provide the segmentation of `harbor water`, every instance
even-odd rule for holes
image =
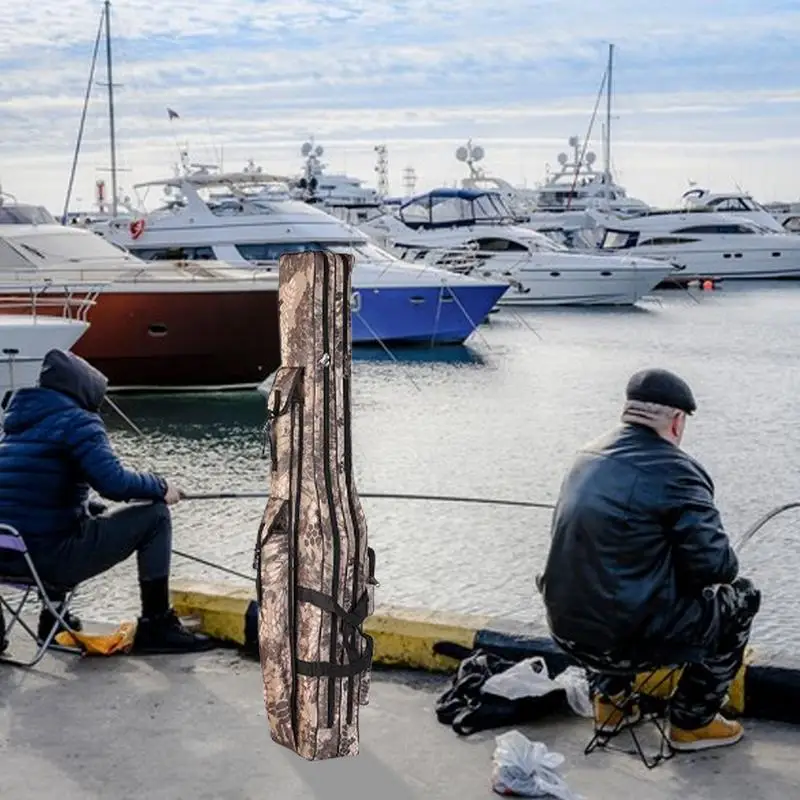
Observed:
[[[500,310],[473,335],[467,347],[386,352],[358,350],[354,360],[354,455],[360,492],[450,494],[554,502],[562,475],[578,447],[617,423],[626,380],[639,367],[662,366],[680,373],[692,386],[700,407],[688,426],[683,445],[710,470],[726,527],[734,540],[769,508],[800,497],[800,437],[796,424],[800,377],[800,286],[778,282],[727,286],[711,292],[672,290],[633,309],[552,309]],[[370,537],[377,554],[378,603],[513,616],[524,621],[542,620],[542,609],[533,581],[547,554],[549,510],[382,499],[364,499]],[[267,490],[269,462],[261,456],[265,400],[255,392],[175,396],[117,396],[118,405],[145,432],[142,438],[109,413],[108,420],[116,450],[134,467],[159,470],[191,492]],[[774,519],[741,551],[742,571],[764,588],[764,598],[753,639],[785,652],[800,647],[799,510]],[[251,575],[254,540],[265,500],[185,501],[175,508],[175,547]],[[133,560],[82,587],[76,604],[97,619],[130,619],[139,609]],[[243,582],[176,557],[175,575]]]

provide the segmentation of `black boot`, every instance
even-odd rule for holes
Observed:
[[[40,614],[37,634],[40,641],[44,641],[50,633],[57,621],[55,617],[47,608],[43,608]],[[67,623],[73,630],[78,631],[82,630],[82,623],[78,617],[69,612],[65,614],[61,608],[54,602],[55,607],[61,612],[62,616]],[[64,630],[63,626],[59,625],[56,635]]]
[[[153,617],[143,617],[139,619],[132,649],[134,653],[147,654],[172,654],[207,651],[216,647],[215,641],[204,635],[194,633],[186,629],[173,609],[169,609],[167,612]]]

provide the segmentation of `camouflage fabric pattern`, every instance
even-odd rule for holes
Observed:
[[[301,253],[281,257],[279,298],[282,366],[274,380],[268,406],[279,410],[272,421],[272,465],[269,497],[262,520],[260,575],[262,588],[259,615],[259,642],[266,708],[273,740],[312,760],[358,755],[359,748],[358,707],[368,700],[369,668],[347,678],[297,674],[296,661],[348,664],[341,618],[297,597],[300,586],[331,597],[336,583],[335,603],[350,612],[371,582],[366,521],[355,487],[350,460],[349,389],[351,357],[350,303],[352,256],[327,253]],[[359,631],[356,645],[364,655],[367,638]],[[326,329],[330,337],[327,352],[323,342]],[[324,402],[326,377],[328,381],[328,403]],[[331,427],[325,429],[326,411]]]
[[[732,682],[741,668],[749,639],[753,620],[760,607],[761,594],[749,579],[741,577],[732,584],[707,589],[706,600],[716,606],[714,610],[719,620],[716,638],[704,641],[707,654],[700,659],[693,659],[685,664],[669,704],[669,720],[677,727],[688,730],[700,728],[710,723],[721,708]],[[574,643],[558,641],[560,645],[587,668],[589,684],[593,692],[608,697],[631,689],[637,673],[651,671],[659,667],[676,666],[684,660],[677,651],[671,656],[669,646],[648,660],[639,657],[628,660],[610,654],[590,653]]]

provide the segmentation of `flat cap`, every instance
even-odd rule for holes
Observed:
[[[639,371],[630,377],[626,390],[626,399],[660,404],[681,410],[691,415],[696,409],[696,403],[690,387],[685,381],[673,373],[663,369],[652,368]]]

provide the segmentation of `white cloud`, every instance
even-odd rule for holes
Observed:
[[[515,182],[539,180],[571,134],[585,135],[605,61],[605,41],[617,43],[613,129],[614,161],[630,191],[654,203],[668,203],[684,189],[686,177],[727,189],[737,179],[764,199],[797,196],[793,136],[798,127],[800,93],[790,82],[800,60],[792,42],[800,31],[800,12],[793,3],[770,0],[676,0],[668,4],[605,0],[602,16],[575,0],[440,0],[292,0],[219,0],[210,4],[182,1],[120,0],[112,8],[119,153],[125,185],[169,174],[176,153],[176,136],[188,140],[198,159],[215,158],[213,146],[224,145],[226,165],[239,166],[251,157],[275,172],[295,172],[300,166],[299,145],[312,132],[324,144],[332,167],[373,179],[374,144],[388,143],[394,189],[399,191],[401,168],[413,163],[423,188],[460,179],[462,168],[451,154],[470,135],[486,147],[488,169]],[[59,209],[67,180],[101,5],[87,0],[41,0],[36,4],[13,3],[0,17],[0,179],[7,190]],[[88,203],[97,171],[109,163],[104,89],[96,85],[87,121],[77,195]],[[170,126],[165,108],[177,110],[182,118]],[[596,120],[592,146],[599,150],[600,122]],[[96,80],[105,81],[102,51]]]

